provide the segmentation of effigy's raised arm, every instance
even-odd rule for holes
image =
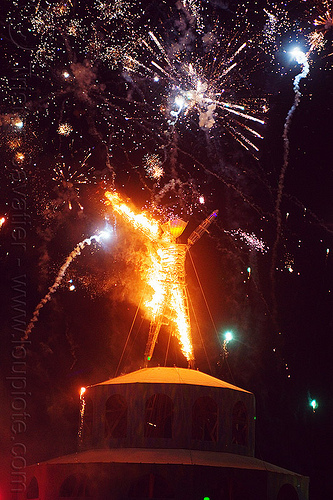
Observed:
[[[106,204],[111,205],[114,211],[123,217],[126,221],[130,223],[133,228],[138,230],[146,236],[153,241],[159,238],[160,232],[160,226],[158,222],[150,216],[144,212],[139,213],[135,214],[117,192],[106,191],[105,195],[107,199]]]
[[[208,232],[207,229],[218,215],[218,210],[216,210],[210,214],[191,234],[188,239],[187,243],[188,247],[192,246],[199,239],[200,239],[204,232]]]

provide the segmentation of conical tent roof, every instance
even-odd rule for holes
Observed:
[[[251,394],[251,392],[245,390],[199,371],[190,369],[174,367],[153,367],[151,368],[144,368],[103,382],[90,387],[93,387],[105,385],[124,384],[153,384],[157,383],[176,384],[201,386],[222,388],[235,390]]]

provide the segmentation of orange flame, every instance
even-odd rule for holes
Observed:
[[[108,191],[105,194],[108,201],[105,203],[111,204],[113,208],[117,213],[121,215],[137,229],[144,233],[150,239],[155,239],[159,236],[160,228],[158,222],[148,215],[143,212],[136,215],[125,203],[117,193]]]
[[[147,237],[146,242],[148,253],[147,259],[148,263],[147,268],[143,278],[153,291],[152,296],[145,302],[145,306],[151,318],[151,322],[149,336],[145,354],[147,359],[151,358],[157,337],[164,317],[174,324],[174,334],[180,343],[181,351],[189,362],[194,359],[186,288],[185,283],[185,258],[188,246],[175,243],[176,238],[183,230],[187,223],[172,223],[170,227],[162,225],[148,214],[143,212],[135,214],[116,192],[106,192],[107,203],[133,227]]]

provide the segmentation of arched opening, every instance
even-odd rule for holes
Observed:
[[[245,446],[248,444],[248,413],[246,407],[244,403],[239,400],[234,406],[232,416],[232,443]]]
[[[218,407],[216,402],[211,398],[207,396],[204,396],[197,399],[194,403],[192,409],[192,439],[207,441],[210,441],[216,443],[218,439]]]
[[[119,394],[111,395],[106,402],[105,409],[105,437],[118,438],[122,438],[126,437],[127,433],[127,405],[126,401],[123,396]]]
[[[72,497],[79,498],[84,498],[91,497],[91,493],[86,476],[80,474],[74,475],[74,474],[69,476],[65,479],[61,485],[59,493],[59,498],[74,498]]]
[[[29,499],[38,499],[39,497],[39,487],[38,482],[35,476],[33,476],[28,486],[26,494],[26,498]]]
[[[91,398],[87,397],[86,399],[85,397],[85,403],[83,420],[83,424],[82,435],[83,439],[88,439],[92,436],[93,428],[93,403]]]
[[[167,498],[171,499],[175,497],[174,493],[172,489],[165,479],[161,476],[154,474],[150,473],[141,477],[132,484],[130,488],[128,498],[153,499],[162,499]]]
[[[290,484],[284,484],[280,489],[277,498],[277,500],[298,500],[298,495],[296,489]]]
[[[172,438],[173,412],[173,402],[166,394],[154,394],[146,401],[145,410],[145,428],[144,433],[145,437],[162,438]]]

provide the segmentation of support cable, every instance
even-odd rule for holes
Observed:
[[[116,377],[118,373],[119,368],[123,359],[125,351],[127,347],[129,340],[131,334],[141,305],[143,298],[143,296],[142,296],[139,303],[134,316],[130,329],[128,333],[126,341],[120,358],[116,369],[114,377]]]
[[[200,337],[201,343],[203,347],[207,361],[209,366],[210,373],[212,376],[212,370],[210,362],[205,345],[203,341],[203,339],[199,325],[193,304],[189,295],[188,296],[189,300],[191,305],[191,307],[194,317],[198,332]]]

